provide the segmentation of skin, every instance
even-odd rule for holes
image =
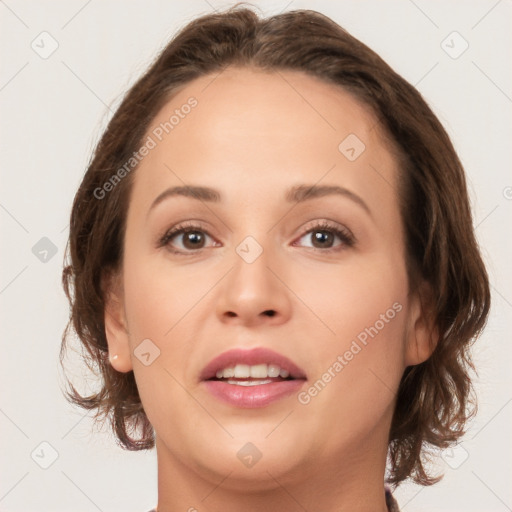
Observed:
[[[158,512],[182,510],[240,511],[283,510],[385,512],[383,485],[388,436],[398,384],[406,366],[422,362],[431,354],[431,330],[417,293],[410,293],[405,264],[404,233],[399,210],[396,160],[372,113],[342,89],[299,72],[285,71],[270,73],[244,68],[229,68],[217,76],[205,76],[187,85],[156,115],[148,135],[193,96],[199,103],[143,160],[135,173],[128,213],[123,266],[112,284],[105,315],[109,352],[119,356],[110,362],[120,372],[134,371],[143,406],[155,430],[158,465]],[[306,406],[294,394],[261,409],[239,409],[215,399],[197,379],[209,360],[231,348],[268,347],[285,355],[306,371],[305,391],[347,351],[358,334],[374,324],[396,302],[403,307]],[[301,184],[340,185],[363,199],[371,213],[349,197],[332,195],[290,205],[283,197],[290,186]],[[220,203],[210,203],[174,195],[148,212],[154,199],[169,187],[187,184],[214,187],[223,195]],[[196,249],[180,234],[165,247],[158,247],[159,236],[174,226],[186,220],[200,221],[205,239],[202,249]],[[312,229],[322,220],[350,230],[357,244],[348,246],[336,237],[315,247]],[[245,236],[252,236],[264,251],[253,263],[246,263],[235,250]],[[355,161],[349,161],[337,147],[352,132],[367,146]],[[161,354],[147,367],[133,353],[142,340],[150,338]],[[240,462],[236,453],[249,441],[261,451],[263,457],[250,469]]]

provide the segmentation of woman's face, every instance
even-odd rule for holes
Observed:
[[[226,485],[276,486],[269,473],[279,481],[332,470],[342,460],[364,466],[365,453],[384,458],[397,387],[405,367],[427,358],[419,301],[408,293],[403,232],[398,203],[396,162],[380,133],[375,117],[342,89],[295,71],[267,73],[231,67],[218,75],[202,77],[182,89],[157,115],[146,135],[142,159],[136,171],[127,218],[124,259],[118,293],[122,309],[110,307],[106,319],[110,353],[119,354],[113,365],[119,371],[133,370],[145,411],[156,431],[158,455],[170,467],[185,467],[218,482],[220,475],[230,475]],[[165,191],[184,186],[215,188],[214,194],[186,195]],[[173,228],[183,226],[193,232],[164,236]],[[294,380],[274,376],[287,369]],[[216,357],[233,350],[237,351],[214,362]]]

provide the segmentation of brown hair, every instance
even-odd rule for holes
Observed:
[[[89,396],[81,396],[72,384],[66,399],[88,410],[96,410],[96,419],[107,416],[121,446],[132,451],[154,447],[154,432],[141,403],[133,372],[119,373],[109,363],[104,321],[105,297],[105,278],[121,266],[126,218],[133,171],[113,187],[105,199],[97,199],[94,194],[139,148],[150,122],[174,93],[196,78],[221,71],[227,66],[248,66],[269,71],[290,70],[301,71],[327,82],[339,85],[372,109],[397,152],[400,178],[400,206],[406,234],[407,266],[411,288],[421,278],[429,283],[434,292],[433,314],[439,331],[439,341],[430,358],[418,365],[406,368],[400,384],[389,438],[390,482],[396,484],[408,477],[425,486],[439,480],[426,474],[423,458],[425,444],[443,449],[463,435],[466,422],[476,410],[470,376],[473,366],[469,351],[471,343],[479,335],[485,324],[490,305],[488,277],[474,235],[464,171],[446,132],[418,91],[394,71],[374,52],[326,16],[310,10],[296,10],[261,20],[252,10],[237,5],[226,11],[199,17],[182,29],[129,91],[114,115],[96,148],[75,198],[70,219],[69,253],[71,260],[63,270],[63,285],[71,307],[70,320],[63,335],[60,359],[62,364],[69,328],[73,327],[82,343],[83,356],[91,370],[98,368],[102,378],[102,389]],[[131,435],[131,431],[140,433],[139,438]]]

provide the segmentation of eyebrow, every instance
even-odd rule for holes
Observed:
[[[372,217],[371,210],[361,197],[348,189],[335,185],[313,185],[301,184],[292,187],[285,193],[285,200],[289,203],[301,203],[305,201],[330,195],[338,195],[350,199],[361,207]],[[218,203],[222,201],[222,196],[220,191],[209,187],[188,185],[189,186],[177,186],[169,188],[162,192],[153,202],[149,209],[148,213],[159,204],[165,200],[172,197],[177,196],[187,197],[206,202]]]

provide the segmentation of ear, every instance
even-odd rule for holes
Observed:
[[[114,369],[120,372],[125,373],[133,369],[130,353],[129,336],[124,307],[124,294],[122,284],[122,273],[111,274],[104,277],[103,284],[103,288],[105,296],[105,306],[104,317],[105,331],[108,345],[110,362]]]
[[[405,362],[406,366],[411,366],[419,364],[425,361],[429,358],[436,347],[439,340],[439,330],[435,320],[434,307],[434,294],[431,285],[424,280],[413,293],[411,298],[410,307],[410,319],[408,333],[406,343]]]

